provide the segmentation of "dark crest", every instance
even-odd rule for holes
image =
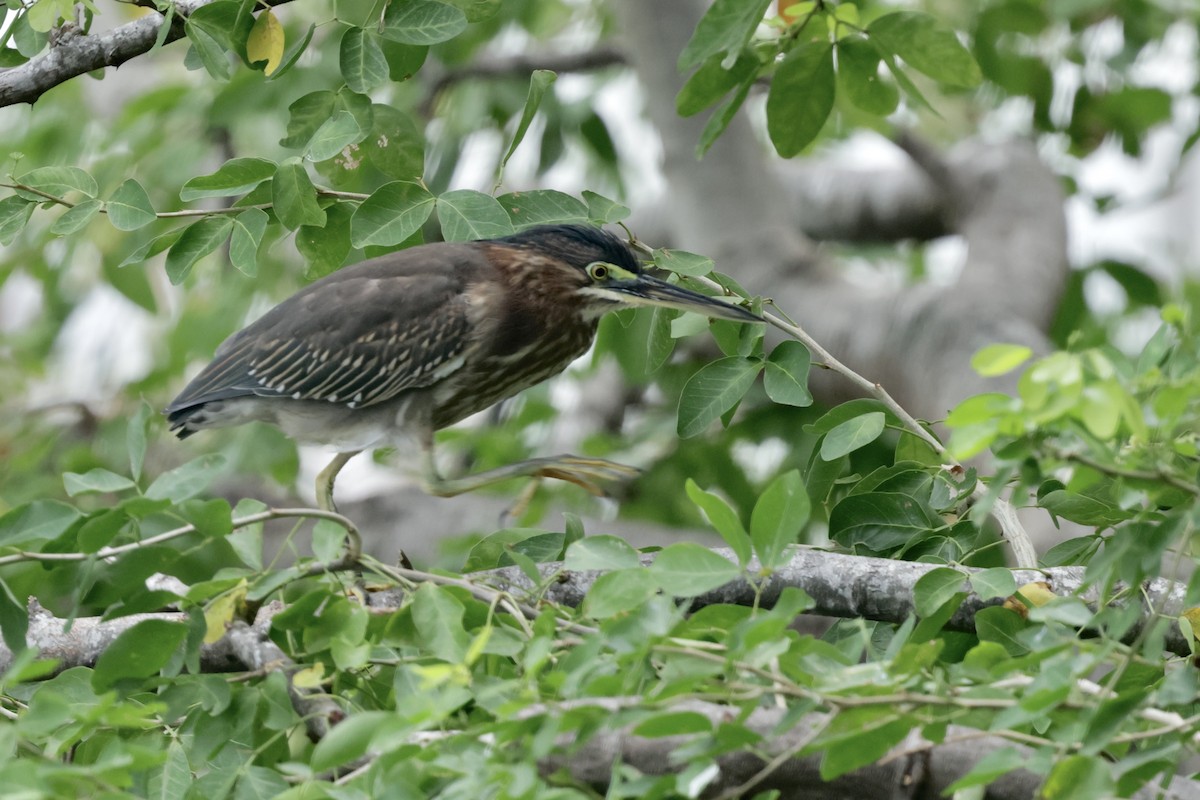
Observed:
[[[533,228],[496,241],[538,249],[569,263],[582,267],[595,261],[604,261],[634,272],[642,272],[638,262],[628,245],[615,235],[598,228],[582,225],[548,225]]]

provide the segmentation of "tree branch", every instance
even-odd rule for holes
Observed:
[[[99,35],[79,35],[50,46],[48,51],[22,65],[0,72],[0,107],[24,103],[34,103],[41,95],[58,85],[88,72],[109,67],[115,67],[149,51],[154,47],[165,19],[163,14],[153,13]],[[176,14],[163,42],[172,42],[184,36],[183,22],[191,13],[215,0],[179,0],[175,4]],[[280,5],[291,0],[266,0],[268,5]]]
[[[742,796],[742,791],[780,790],[785,797],[803,797],[807,800],[839,800],[863,797],[942,797],[950,785],[966,775],[985,755],[1012,745],[1006,736],[950,725],[941,743],[930,742],[914,732],[877,761],[827,782],[821,776],[822,751],[797,755],[827,725],[827,715],[811,713],[782,731],[779,726],[789,724],[788,708],[756,708],[742,724],[763,737],[756,748],[723,753],[714,759],[719,770],[704,789],[703,797]],[[689,765],[676,757],[680,749],[695,742],[695,736],[642,737],[633,733],[637,723],[597,732],[580,744],[565,736],[553,754],[539,762],[539,768],[546,776],[564,768],[575,779],[604,791],[611,781],[614,763],[624,763],[647,775],[673,775]],[[1043,777],[1022,768],[1002,775],[987,785],[987,797],[993,800],[1029,800],[1035,796]],[[644,699],[614,697],[528,709],[526,716],[565,711],[571,708],[600,707],[612,715],[644,703]],[[1197,784],[1178,777],[1167,787],[1149,786],[1132,795],[1140,800],[1161,797],[1180,800],[1197,796]],[[715,731],[731,714],[730,706],[692,699],[671,705],[673,711],[689,711],[709,718]],[[1018,751],[1031,761],[1034,751],[1017,745]]]

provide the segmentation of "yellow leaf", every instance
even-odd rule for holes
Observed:
[[[300,670],[293,674],[292,678],[292,682],[295,687],[299,689],[310,689],[320,687],[324,672],[324,665],[319,662],[312,666]]]
[[[204,639],[204,644],[211,644],[221,639],[225,634],[228,624],[234,620],[243,604],[247,590],[247,584],[243,581],[238,585],[214,598],[208,605],[204,613],[206,624],[206,633]]]
[[[246,44],[248,59],[252,64],[265,61],[264,74],[271,75],[278,67],[284,51],[284,33],[278,20],[270,10],[265,10],[256,20],[249,34]]]
[[[1181,616],[1189,622],[1193,637],[1199,638],[1195,632],[1200,631],[1200,608],[1194,608],[1186,609]]]
[[[1047,604],[1056,597],[1048,582],[1041,581],[1024,584],[1018,589],[1018,593],[1010,597],[1003,603],[1004,607],[1019,613],[1022,617],[1026,617],[1028,613],[1028,607],[1024,601],[1039,607]]]

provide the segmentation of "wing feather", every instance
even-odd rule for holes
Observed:
[[[368,272],[313,287],[290,298],[222,344],[215,358],[166,409],[174,417],[208,402],[246,396],[323,400],[360,408],[385,402],[408,390],[427,387],[459,366],[470,338],[468,306],[461,282],[451,270],[442,273],[411,275],[384,275]]]

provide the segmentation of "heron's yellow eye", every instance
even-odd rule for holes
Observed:
[[[587,270],[588,275],[595,281],[601,281],[607,279],[610,274],[610,268],[608,264],[601,262],[594,262],[588,265]]]

